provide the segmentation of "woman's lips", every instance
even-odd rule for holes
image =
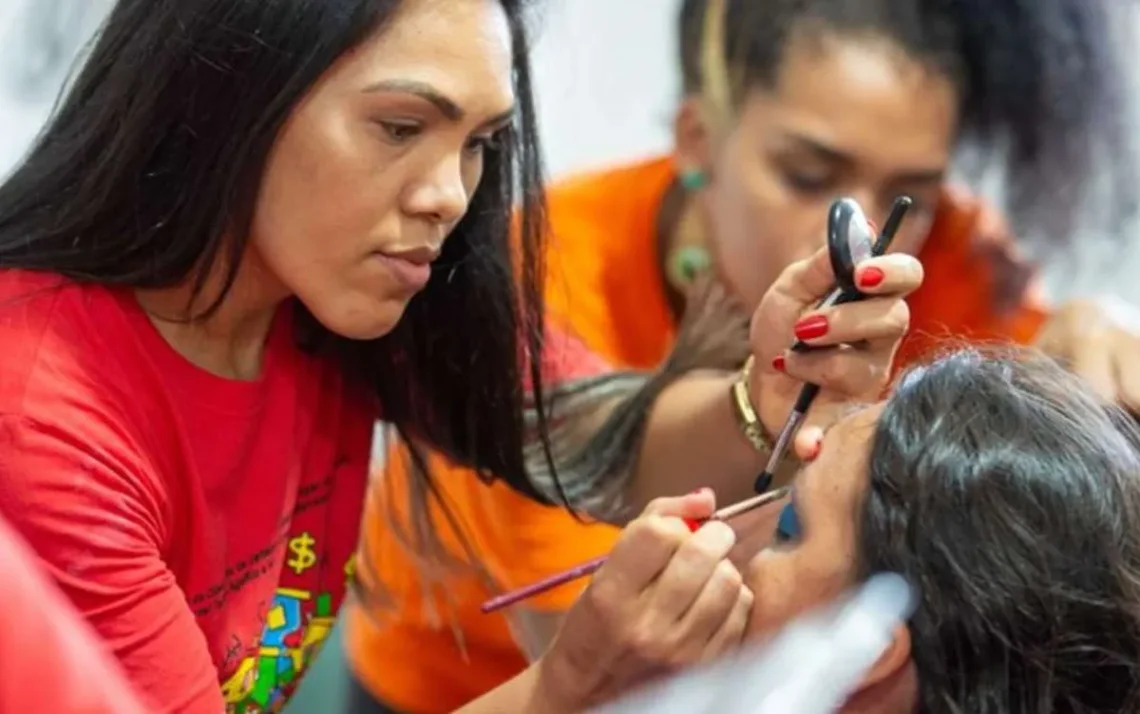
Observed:
[[[431,263],[420,261],[383,253],[374,253],[373,257],[380,261],[401,287],[411,291],[418,291],[423,289],[429,281],[431,274]]]

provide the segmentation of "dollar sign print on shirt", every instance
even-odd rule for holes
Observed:
[[[316,563],[317,557],[312,548],[315,542],[313,538],[309,533],[305,532],[291,539],[288,546],[291,556],[286,564],[297,575],[301,575]]]

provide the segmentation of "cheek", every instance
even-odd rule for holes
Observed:
[[[761,160],[727,159],[708,193],[707,208],[714,235],[713,248],[721,275],[736,297],[750,309],[755,308],[779,275],[793,262],[806,258],[824,242],[827,208],[804,204],[783,188],[768,163]]]
[[[321,266],[345,266],[347,262],[355,262],[367,252],[370,239],[393,201],[385,198],[394,192],[391,175],[376,171],[369,165],[372,156],[363,131],[349,126],[335,115],[299,118],[290,122],[282,132],[267,162],[255,211],[252,240],[267,264],[288,284],[318,279],[322,273]]]
[[[772,635],[798,616],[835,601],[843,592],[843,581],[833,569],[820,568],[821,560],[826,562],[827,554],[808,555],[802,545],[788,550],[771,549],[761,552],[750,562],[746,575],[746,582],[756,595],[748,630],[749,638],[764,638]]]

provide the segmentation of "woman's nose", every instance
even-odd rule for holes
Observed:
[[[457,156],[446,156],[433,165],[408,194],[406,209],[409,214],[420,216],[433,223],[448,225],[455,224],[465,213],[469,203],[469,196],[463,177],[462,159]]]

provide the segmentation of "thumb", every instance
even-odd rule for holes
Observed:
[[[786,269],[777,280],[776,287],[806,309],[813,306],[834,288],[836,279],[827,245],[816,250],[809,258],[794,263]]]

